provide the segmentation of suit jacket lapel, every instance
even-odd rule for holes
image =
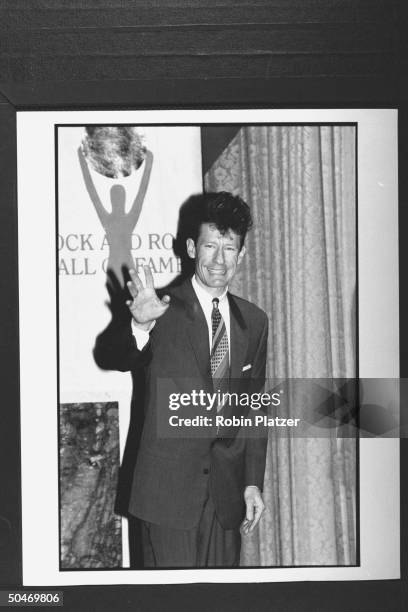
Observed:
[[[212,384],[210,361],[210,357],[209,336],[207,324],[204,314],[197,297],[191,284],[191,280],[187,280],[182,287],[184,293],[183,297],[187,315],[187,320],[186,331],[196,358],[199,369],[204,379],[209,382],[211,388]]]
[[[231,379],[240,379],[248,346],[248,329],[237,304],[232,295],[228,293],[229,304],[230,308],[230,365]]]
[[[242,369],[246,355],[248,346],[248,329],[240,310],[235,300],[232,295],[228,293],[229,304],[230,308],[230,380],[229,391],[232,393],[236,392],[239,393],[241,389],[241,381]],[[223,426],[218,429],[217,434],[217,438],[225,438],[227,447],[232,443],[239,427],[233,426]],[[235,405],[234,402],[231,402],[222,408],[224,417],[229,418],[235,415],[239,416],[242,410],[239,405]]]

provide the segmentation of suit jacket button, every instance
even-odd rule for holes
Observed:
[[[209,469],[208,468],[204,468],[203,471],[204,474],[209,474]]]

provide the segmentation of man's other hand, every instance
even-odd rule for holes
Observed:
[[[133,270],[128,271],[132,280],[126,284],[133,300],[126,301],[136,325],[142,330],[149,331],[154,321],[164,314],[169,306],[170,296],[166,295],[160,300],[157,295],[154,288],[153,276],[149,266],[143,266],[145,277],[145,287],[138,274]]]
[[[262,515],[265,507],[261,493],[257,486],[246,486],[244,493],[244,498],[246,506],[246,516],[241,526],[241,532],[246,535],[254,530]]]

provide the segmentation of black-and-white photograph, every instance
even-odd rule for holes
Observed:
[[[100,121],[90,112],[84,121],[52,119],[55,173],[54,228],[55,320],[56,380],[52,447],[43,454],[54,459],[50,492],[53,502],[52,571],[73,585],[79,579],[101,583],[117,569],[115,581],[127,582],[133,570],[141,583],[152,569],[160,582],[177,581],[181,570],[237,571],[235,581],[249,569],[276,571],[359,571],[367,534],[361,534],[361,513],[366,511],[364,487],[370,492],[372,474],[367,478],[366,449],[356,430],[345,436],[340,419],[322,433],[299,433],[304,423],[310,425],[310,403],[319,404],[318,381],[355,381],[367,348],[359,333],[364,295],[360,295],[359,244],[363,244],[358,177],[358,120],[203,122]],[[309,381],[315,386],[312,397],[304,385],[300,391],[290,386],[291,381]],[[32,567],[30,538],[26,537],[27,567]],[[383,520],[381,503],[371,523]],[[392,461],[383,450],[383,470]]]
[[[124,560],[112,527],[119,515],[128,518],[129,566],[133,568],[189,568],[210,567],[355,565],[357,560],[356,439],[336,438],[336,430],[326,439],[293,439],[290,430],[278,437],[272,427],[260,439],[248,437],[244,425],[227,438],[218,433],[204,438],[170,439],[157,435],[157,411],[166,411],[155,389],[159,378],[183,377],[191,382],[191,390],[207,389],[210,377],[214,389],[247,391],[254,380],[268,378],[353,378],[356,370],[356,125],[314,125],[126,126],[122,125],[58,126],[58,197],[60,406],[61,568],[82,569],[121,567]],[[122,465],[119,472],[119,455],[112,456],[113,438],[119,439],[119,420],[125,416],[131,405]],[[91,422],[89,404],[67,403],[70,392],[82,390],[98,404]],[[110,403],[102,403],[108,392],[110,402],[119,402],[119,419],[109,419]],[[282,406],[279,417],[291,417],[291,405]],[[112,378],[106,371],[126,372]],[[81,441],[87,440],[87,448],[80,452]]]
[[[0,183],[2,371],[0,538],[0,605],[58,605],[70,610],[218,610],[224,612],[284,610],[400,610],[407,576],[406,516],[408,498],[404,475],[408,452],[407,383],[408,355],[404,262],[408,255],[408,176],[403,165],[408,156],[407,109],[408,3],[397,0],[45,0],[3,0],[0,9]]]

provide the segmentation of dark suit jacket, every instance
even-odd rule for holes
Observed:
[[[236,427],[227,437],[187,437],[180,439],[158,437],[157,417],[163,414],[170,415],[167,396],[167,406],[157,394],[157,380],[162,379],[183,380],[177,384],[186,387],[180,390],[202,389],[212,391],[207,322],[189,279],[180,286],[169,291],[171,298],[170,307],[156,322],[147,345],[140,351],[137,347],[130,325],[119,327],[112,326],[98,337],[95,349],[95,358],[100,367],[125,371],[143,368],[146,376],[146,394],[144,399],[145,419],[133,480],[129,509],[130,513],[146,521],[181,529],[189,529],[198,524],[203,504],[210,488],[219,521],[226,530],[237,527],[243,519],[245,509],[243,495],[245,485],[257,485],[262,491],[265,466],[266,436],[256,438],[246,437],[243,428]],[[258,390],[265,377],[266,350],[268,327],[267,315],[256,306],[241,298],[228,294],[230,313],[231,391],[241,392]],[[250,363],[252,367],[243,372],[242,367]],[[249,408],[239,408],[244,414]]]

